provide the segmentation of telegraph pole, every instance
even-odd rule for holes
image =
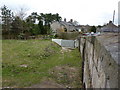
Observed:
[[[114,22],[115,15],[115,11],[114,9],[113,16],[113,24]]]

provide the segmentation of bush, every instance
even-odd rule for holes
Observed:
[[[79,32],[60,32],[62,33],[58,33],[57,36],[62,39],[75,39],[79,34]]]
[[[25,34],[24,33],[20,33],[18,36],[18,39],[24,39]]]
[[[90,30],[90,32],[92,32],[96,33],[96,27],[94,26],[92,26]]]

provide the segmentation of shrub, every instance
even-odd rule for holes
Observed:
[[[90,30],[90,32],[92,32],[96,33],[96,27],[94,26],[92,26]]]

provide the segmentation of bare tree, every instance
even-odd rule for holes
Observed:
[[[27,8],[23,6],[22,8],[21,6],[19,10],[17,10],[16,15],[16,16],[20,17],[21,20],[24,20],[27,15],[28,8]]]

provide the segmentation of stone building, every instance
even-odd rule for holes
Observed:
[[[78,27],[75,26],[77,26],[73,21],[72,19],[68,22],[67,23],[65,18],[64,21],[58,21],[60,22],[56,21],[52,22],[51,27],[53,33],[66,32],[73,32],[78,31]]]
[[[102,27],[100,31],[103,32],[119,32],[118,29],[118,28],[114,23],[113,25],[112,21],[108,21],[110,22],[106,25]]]
[[[89,32],[89,31],[91,28],[91,26],[87,25],[80,25],[82,31],[85,32]]]

